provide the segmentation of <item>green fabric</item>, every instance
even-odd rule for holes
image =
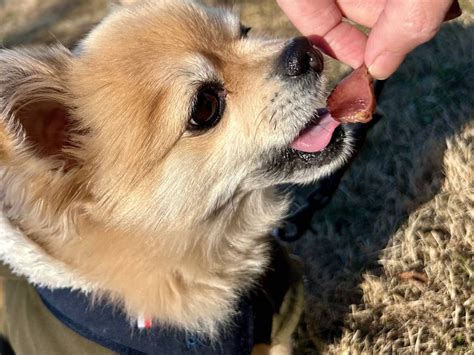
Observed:
[[[14,279],[19,280],[22,278],[17,276],[12,273],[9,267],[0,262],[0,278],[5,279],[12,280]]]

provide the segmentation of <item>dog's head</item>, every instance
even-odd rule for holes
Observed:
[[[29,147],[31,156],[44,161],[62,159],[63,166],[56,169],[80,174],[89,197],[108,217],[115,216],[115,221],[134,221],[141,225],[186,216],[193,221],[208,217],[239,193],[287,182],[307,183],[314,180],[341,164],[348,157],[350,145],[343,129],[331,125],[313,129],[319,123],[318,110],[325,106],[325,83],[322,55],[305,38],[295,38],[288,41],[268,39],[254,34],[241,24],[238,17],[224,10],[212,9],[187,1],[148,1],[118,9],[106,19],[71,53],[62,48],[1,53],[3,115],[26,139],[22,144]],[[292,148],[292,144],[304,129],[310,133],[309,152]],[[16,145],[7,140],[4,144]]]
[[[49,207],[46,216],[87,215],[109,227],[140,228],[145,234],[157,230],[186,229],[214,217],[224,206],[236,203],[236,197],[282,183],[308,183],[341,166],[350,155],[351,139],[346,128],[320,117],[326,95],[323,56],[304,38],[277,40],[254,34],[240,22],[237,16],[223,9],[209,8],[191,1],[140,1],[118,8],[88,35],[73,52],[61,47],[15,50],[5,50],[0,53],[0,105],[3,124],[1,150],[3,164],[26,180],[14,193],[33,197],[36,210]]]
[[[343,129],[332,126],[313,129],[319,124],[318,109],[325,107],[325,83],[322,55],[305,38],[295,38],[288,41],[268,39],[253,34],[241,24],[238,17],[224,10],[212,9],[187,1],[148,1],[118,9],[100,24],[73,53],[59,47],[45,50],[6,52],[1,53],[3,119],[9,120],[2,150],[11,157],[16,154],[7,147],[24,146],[32,159],[43,161],[58,174],[80,172],[74,183],[87,190],[88,201],[110,218],[115,215],[115,222],[125,221],[145,225],[186,215],[190,221],[206,218],[239,193],[287,182],[308,183],[340,165],[348,157],[350,145]],[[306,129],[312,135],[313,151],[302,151],[292,148],[292,142]],[[18,135],[27,139],[19,143]],[[16,133],[16,140],[7,139]]]

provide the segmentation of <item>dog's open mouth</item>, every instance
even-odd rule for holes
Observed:
[[[326,148],[330,143],[334,132],[341,123],[337,121],[331,116],[327,110],[322,109],[317,111],[315,115],[307,127],[306,127],[300,132],[298,136],[290,145],[290,147],[296,150],[308,153],[312,153],[319,152]]]
[[[376,105],[373,87],[373,80],[370,76],[366,67],[362,65],[359,69],[355,70],[335,87],[327,99],[327,105],[328,109],[323,109],[317,110],[310,122],[299,134],[296,138],[290,145],[291,148],[306,153],[315,153],[324,150],[331,142],[334,133],[337,127],[342,123],[353,123],[357,122],[366,123],[371,120]]]

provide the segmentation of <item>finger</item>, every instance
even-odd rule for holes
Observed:
[[[373,27],[383,10],[386,4],[386,0],[337,0],[337,4],[344,17],[349,19],[357,23],[366,27]]]
[[[308,36],[309,39],[326,53],[331,56],[345,63],[355,69],[361,66],[364,61],[364,55],[367,39],[366,35],[353,26],[345,22],[341,22],[323,37],[312,35]]]
[[[375,78],[380,79],[385,79],[392,74],[397,69],[404,59],[407,54],[416,47],[432,38],[438,30],[452,2],[451,0],[387,0],[386,5],[379,18],[375,24],[369,36],[365,54],[365,62],[369,69],[370,74]]]
[[[387,1],[388,0],[337,0],[337,4],[343,16],[359,24],[369,28],[373,27],[383,10]],[[462,13],[458,0],[454,0],[444,17],[444,21],[448,21],[459,17]]]
[[[304,35],[309,37],[311,41],[328,54],[338,59],[355,68],[361,65],[363,62],[366,39],[365,35],[350,25],[342,22],[342,15],[334,0],[302,0],[298,1],[290,0],[277,0],[278,4],[287,15],[296,28]]]
[[[342,15],[334,0],[320,0],[316,1],[312,0],[301,0],[297,1],[291,0],[277,0],[278,4],[298,30],[305,35],[315,35],[323,37],[332,29],[342,21]]]

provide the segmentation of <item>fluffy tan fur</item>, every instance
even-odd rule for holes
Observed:
[[[94,286],[94,296],[121,306],[131,318],[146,316],[161,324],[202,331],[212,335],[230,319],[238,300],[256,281],[268,265],[268,235],[288,210],[287,198],[276,193],[273,186],[282,182],[309,182],[341,164],[350,150],[349,143],[342,155],[320,170],[295,172],[294,176],[283,179],[262,174],[262,160],[277,148],[287,147],[318,107],[323,106],[323,88],[315,88],[296,96],[274,72],[274,65],[286,42],[254,36],[241,40],[239,18],[223,10],[208,8],[190,1],[127,1],[125,6],[119,6],[83,40],[73,53],[61,46],[0,51],[0,145],[2,200],[5,213],[32,241]],[[203,134],[190,133],[187,126],[199,84],[212,81],[226,84],[226,114],[216,127]],[[280,352],[289,352],[289,344],[280,344]]]
[[[155,1],[116,10],[83,41],[74,55],[61,46],[28,50],[2,51],[0,55],[0,75],[2,128],[1,132],[2,186],[6,213],[27,235],[47,252],[99,286],[96,297],[104,297],[123,306],[131,317],[145,315],[165,324],[213,332],[230,317],[240,294],[250,287],[267,265],[267,235],[287,210],[286,199],[275,195],[269,183],[257,175],[259,156],[272,145],[287,139],[273,127],[263,105],[265,98],[281,88],[279,83],[266,80],[272,61],[281,50],[282,42],[257,39],[240,41],[238,18],[221,10],[208,9],[190,2]],[[192,97],[199,80],[223,80],[228,92],[226,118],[211,134],[191,137],[185,130]],[[68,112],[56,122],[50,118],[61,108]]]

